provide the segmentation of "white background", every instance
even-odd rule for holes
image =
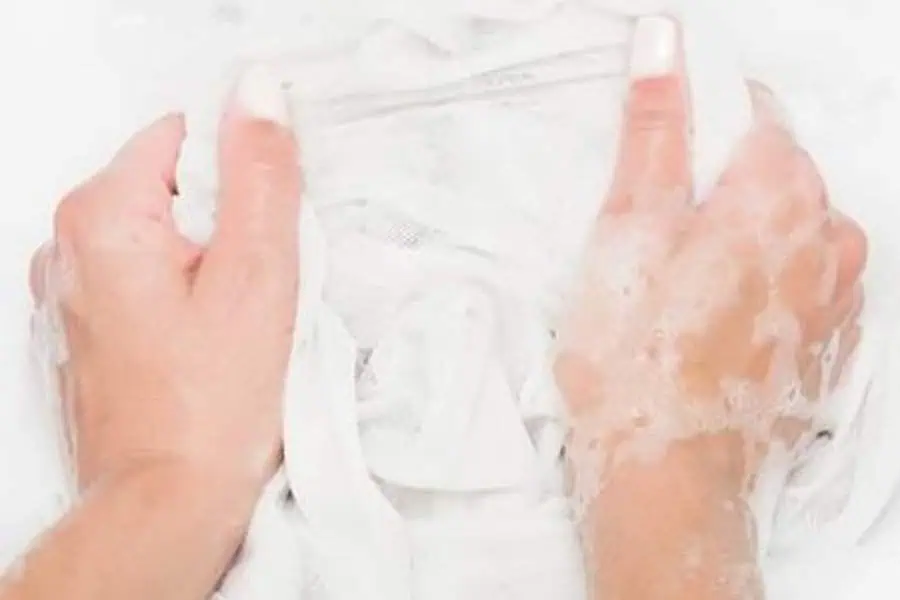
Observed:
[[[29,325],[28,262],[31,251],[50,235],[53,208],[59,196],[102,163],[126,132],[120,113],[116,80],[98,57],[92,32],[93,6],[85,2],[58,0],[7,0],[0,7],[0,188],[0,336],[0,437],[0,547],[0,565],[8,561],[10,549],[21,545],[39,521],[49,518],[53,510],[53,491],[42,478],[48,474],[46,437],[39,436],[41,409],[21,400],[36,398],[29,369]]]
[[[95,0],[4,0],[0,9],[0,212],[0,426],[0,435],[13,437],[0,444],[0,567],[11,558],[8,552],[26,542],[37,521],[53,513],[53,493],[39,477],[27,477],[22,465],[47,460],[45,442],[33,434],[40,426],[40,411],[14,400],[33,396],[29,375],[27,264],[31,250],[50,234],[52,209],[59,197],[103,162],[135,124],[134,116],[126,116],[122,92],[112,67],[102,59],[97,36]],[[885,523],[881,540],[873,551],[853,557],[854,591],[847,598],[900,598],[900,517]],[[809,577],[822,578],[833,566],[810,566]],[[895,67],[900,81],[900,58],[895,57]],[[46,473],[46,469],[36,468],[33,473]]]

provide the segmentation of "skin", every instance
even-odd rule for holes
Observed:
[[[864,299],[860,278],[866,259],[866,240],[860,228],[829,206],[825,187],[813,163],[782,125],[771,91],[752,83],[757,119],[718,184],[699,205],[692,202],[689,101],[682,65],[671,74],[635,81],[631,87],[616,179],[587,247],[584,262],[561,333],[556,374],[573,422],[568,451],[575,497],[582,505],[582,531],[594,597],[606,600],[727,600],[763,598],[753,524],[746,500],[764,459],[776,450],[790,450],[809,437],[812,413],[818,400],[835,386],[860,337],[857,319]],[[824,350],[831,340],[837,348],[834,370],[826,372]],[[739,381],[745,393],[739,405],[727,401]],[[785,403],[785,396],[794,386],[803,402]]]
[[[688,108],[682,73],[635,83],[630,95],[617,179],[587,249],[585,265],[561,334],[557,376],[574,422],[570,450],[575,488],[604,479],[585,499],[584,541],[596,597],[606,600],[721,600],[762,596],[745,498],[764,456],[778,444],[794,445],[809,427],[806,414],[781,408],[778,398],[794,374],[812,404],[837,382],[821,375],[821,345],[837,331],[842,332],[838,362],[842,366],[856,345],[866,239],[856,226],[827,207],[824,187],[813,165],[779,124],[768,92],[754,87],[759,120],[720,183],[700,210],[691,206]],[[34,287],[39,301],[59,304],[70,354],[60,373],[82,499],[66,518],[38,542],[22,565],[0,582],[0,600],[207,599],[243,540],[255,502],[280,458],[281,395],[292,340],[298,284],[297,229],[301,193],[296,144],[287,128],[255,118],[233,101],[222,123],[220,162],[223,176],[216,234],[207,250],[195,247],[176,232],[171,216],[175,165],[185,129],[181,117],[167,117],[137,135],[104,170],[65,199],[58,210],[54,243],[36,255]],[[651,460],[638,459],[624,451],[663,416],[684,426]],[[776,299],[793,326],[759,338],[754,328]],[[752,384],[749,401],[739,411],[726,404],[722,383],[735,378]],[[618,248],[632,248],[633,272],[625,294],[615,266],[623,260]],[[582,456],[599,447],[625,457],[602,470]],[[695,414],[726,416],[721,426],[692,430]],[[691,323],[665,321],[672,307],[696,309]],[[616,420],[622,408],[645,412],[639,419]],[[794,369],[785,375],[770,366],[786,360]]]
[[[78,505],[0,583],[1,600],[78,599],[198,599],[208,597],[234,556],[246,532],[254,505],[280,459],[283,387],[292,341],[298,289],[298,223],[301,189],[296,142],[288,128],[255,117],[235,99],[222,120],[220,140],[221,191],[216,230],[208,249],[197,248],[177,233],[171,216],[175,167],[186,129],[181,116],[166,117],[135,136],[106,168],[63,200],[56,216],[54,243],[37,253],[34,286],[40,301],[59,303],[70,357],[59,373],[73,440],[73,458],[82,495]]]

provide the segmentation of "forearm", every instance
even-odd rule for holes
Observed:
[[[47,534],[24,560],[21,567],[10,571],[0,587],[0,600],[142,600],[202,600],[208,597],[239,545],[252,507],[252,499],[228,491],[233,489],[177,469],[159,468],[135,472],[98,487],[88,494],[58,526]]]
[[[749,511],[738,490],[714,481],[691,461],[689,449],[672,447],[666,457],[645,464],[634,462],[621,466],[610,476],[587,512],[583,532],[590,576],[595,597],[622,600],[736,600],[761,599],[764,595],[757,567],[755,534]]]

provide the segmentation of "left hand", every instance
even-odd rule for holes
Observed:
[[[60,368],[61,389],[73,445],[74,463],[82,490],[144,468],[167,464],[193,474],[219,490],[223,485],[247,507],[252,505],[280,458],[282,392],[292,344],[298,289],[298,229],[301,188],[297,148],[290,125],[286,98],[277,83],[246,75],[222,120],[220,140],[221,190],[216,230],[208,249],[198,248],[178,233],[171,212],[175,168],[186,127],[181,116],[166,117],[135,136],[106,168],[62,200],[56,215],[54,242],[35,255],[32,284],[39,302],[56,304],[62,317],[69,358]]]

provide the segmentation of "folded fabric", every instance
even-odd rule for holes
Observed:
[[[300,0],[282,4],[234,2],[251,33],[265,31],[279,10],[289,10],[297,32],[268,56],[272,68],[291,84],[307,186],[302,224],[302,286],[297,339],[285,397],[285,464],[262,498],[242,552],[218,593],[225,600],[489,599],[508,597],[524,600],[585,598],[584,576],[577,535],[563,489],[561,453],[566,428],[551,371],[553,329],[578,253],[606,191],[614,161],[630,37],[635,17],[667,10],[684,23],[696,131],[695,164],[700,196],[715,180],[752,118],[746,88],[720,3],[713,0],[430,0]],[[768,468],[753,500],[765,573],[783,576],[783,564],[825,541],[832,546],[853,545],[870,529],[900,480],[900,470],[877,459],[894,450],[883,423],[900,421],[888,399],[893,389],[883,340],[867,328],[858,365],[844,387],[823,408],[819,424],[831,441],[809,449],[801,462],[774,461]],[[195,240],[206,241],[215,209],[215,138],[229,67],[189,113],[189,133],[179,169],[178,225]]]

